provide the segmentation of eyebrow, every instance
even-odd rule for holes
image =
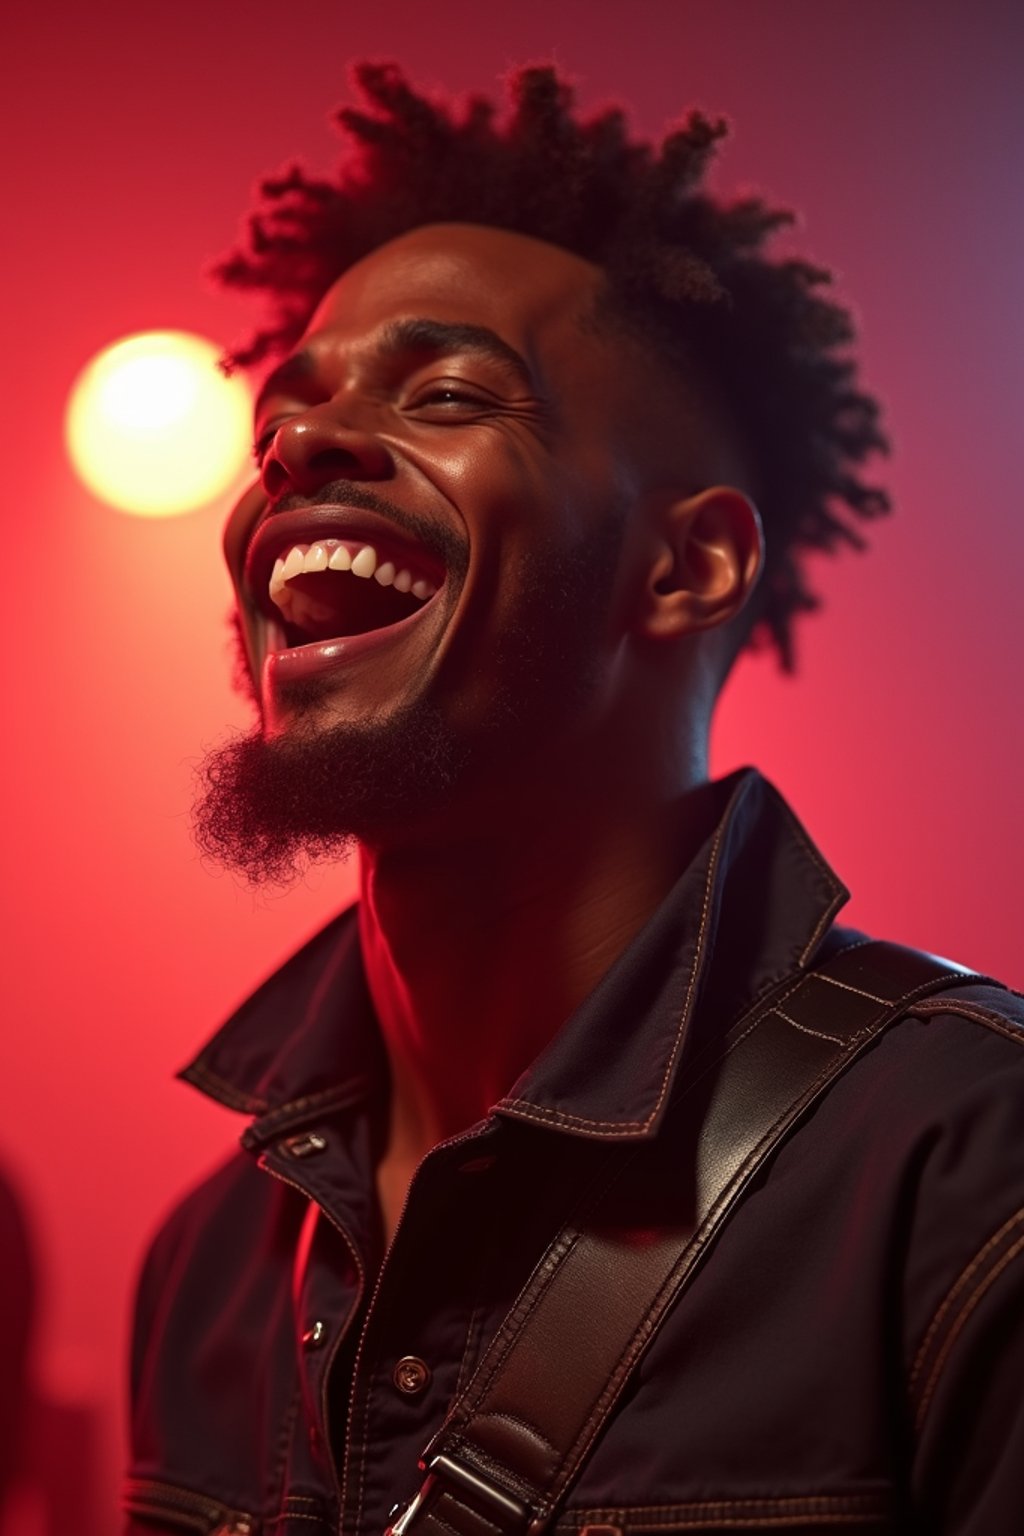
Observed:
[[[532,393],[536,392],[537,385],[530,367],[520,353],[489,327],[461,322],[446,322],[428,318],[411,318],[389,323],[384,329],[376,347],[378,354],[385,358],[411,352],[423,352],[439,355],[459,352],[475,354],[498,364],[514,375],[519,384]],[[317,361],[312,351],[304,350],[292,355],[269,374],[260,389],[253,409],[258,414],[267,397],[310,377],[316,371]]]

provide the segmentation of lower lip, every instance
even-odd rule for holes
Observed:
[[[334,638],[285,649],[270,649],[264,660],[264,684],[272,687],[276,684],[285,685],[336,670],[387,646],[392,638],[401,636],[418,623],[435,599],[431,598],[419,611],[385,628],[354,635]]]

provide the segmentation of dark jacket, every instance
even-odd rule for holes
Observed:
[[[698,1051],[786,975],[852,937],[832,924],[847,894],[772,787],[752,771],[737,776],[716,833],[617,964],[485,1122],[435,1149],[420,1166],[386,1263],[372,1183],[386,1100],[386,1066],[363,976],[353,913],[335,919],[247,1001],[182,1076],[251,1119],[238,1154],[180,1205],[152,1245],[141,1278],[135,1327],[129,1530],[229,1530],[300,1536],[343,1529],[347,1536],[381,1536],[393,1506],[418,1487],[417,1458],[601,1156],[631,1152],[638,1220],[670,1222],[687,1199],[689,1126],[669,1103]],[[919,1004],[849,1069],[761,1172],[647,1354],[564,1506],[558,1529],[612,1525],[628,1536],[655,1531],[912,1531],[1014,1536],[1024,1528],[1024,1003],[977,983]]]

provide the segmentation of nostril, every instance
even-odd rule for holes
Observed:
[[[277,460],[269,457],[264,464],[262,472],[262,481],[265,492],[272,500],[283,493],[288,483],[289,477],[283,465]]]
[[[315,448],[307,441],[298,443],[302,451],[291,451],[293,444],[284,441],[280,432],[271,450],[265,458],[262,471],[262,482],[265,493],[273,501],[292,490],[310,496],[330,481],[339,479],[360,480],[385,477],[389,472],[392,463],[385,448],[368,438],[351,447],[337,443],[329,443]]]

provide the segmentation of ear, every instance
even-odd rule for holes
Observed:
[[[636,630],[654,639],[672,639],[725,623],[740,611],[755,586],[763,565],[764,547],[761,519],[751,499],[735,488],[717,485],[684,500],[673,501],[661,510],[655,555],[648,572]]]

